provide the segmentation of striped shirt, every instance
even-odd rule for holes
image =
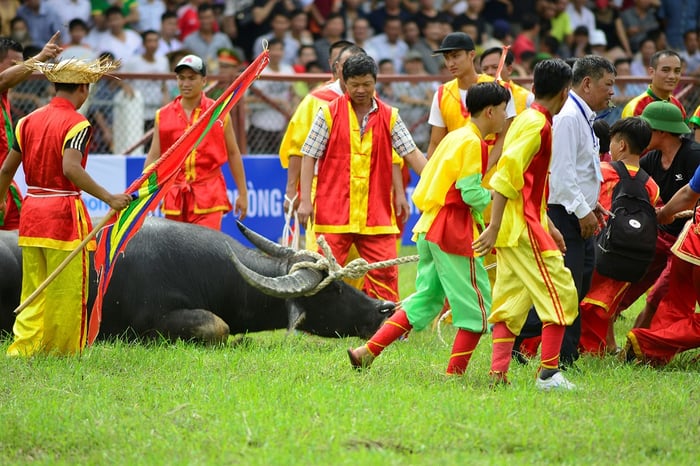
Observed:
[[[319,109],[312,124],[311,129],[301,150],[303,155],[318,159],[322,157],[325,151],[330,134],[330,128],[326,119],[323,109]],[[416,149],[416,145],[408,129],[399,116],[397,116],[397,120],[391,132],[392,146],[400,157],[407,155]],[[373,98],[371,110],[364,117],[360,125],[360,129],[361,135],[363,135],[370,115],[378,110],[377,102]]]

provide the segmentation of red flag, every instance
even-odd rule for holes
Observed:
[[[244,94],[246,90],[260,74],[269,61],[268,50],[261,53],[206,111],[200,117],[157,161],[146,168],[142,176],[133,182],[125,192],[131,195],[133,200],[126,209],[114,214],[112,222],[100,231],[94,261],[99,280],[95,300],[90,318],[88,334],[88,344],[92,344],[98,334],[101,321],[102,301],[112,275],[114,262],[143,223],[148,213],[156,208],[174,181],[186,158],[205,136],[221,115],[226,115]]]

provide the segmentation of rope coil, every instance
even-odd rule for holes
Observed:
[[[336,260],[329,246],[323,236],[319,236],[317,240],[323,254],[306,250],[297,252],[297,255],[301,254],[314,257],[314,261],[303,261],[294,264],[288,273],[291,274],[300,269],[307,268],[326,271],[328,275],[313,289],[305,294],[307,296],[314,295],[333,281],[340,280],[345,278],[358,279],[364,276],[368,271],[376,269],[409,263],[418,261],[419,255],[406,256],[370,264],[365,259],[359,258],[353,260],[344,267],[341,267]]]

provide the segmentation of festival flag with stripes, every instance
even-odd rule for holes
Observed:
[[[265,49],[203,114],[183,134],[158,160],[146,168],[143,174],[127,188],[126,193],[131,195],[133,199],[125,209],[113,215],[113,221],[101,230],[98,237],[94,261],[99,280],[95,299],[90,318],[88,333],[88,344],[92,344],[99,332],[102,313],[102,302],[112,275],[114,263],[143,223],[148,213],[154,210],[172,185],[186,158],[202,140],[214,124],[228,113],[244,94],[247,89],[263,70],[269,61],[269,52]]]

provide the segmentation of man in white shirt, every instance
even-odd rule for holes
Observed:
[[[169,73],[169,65],[166,56],[156,54],[159,43],[159,33],[153,30],[149,30],[142,33],[144,53],[136,55],[125,61],[120,71],[127,73],[143,73],[164,74]],[[155,112],[169,100],[165,88],[165,82],[151,79],[128,80],[134,91],[139,92],[144,103],[144,132],[154,127]],[[150,144],[144,149],[147,153]]]
[[[565,265],[572,273],[580,301],[588,291],[595,263],[595,235],[598,231],[603,212],[598,200],[602,178],[599,155],[599,141],[592,128],[596,113],[607,108],[611,100],[616,73],[613,64],[604,57],[589,55],[576,59],[573,69],[572,87],[567,101],[560,112],[553,118],[552,159],[550,169],[550,189],[548,201],[548,215],[563,236],[566,244]],[[570,367],[578,357],[578,342],[580,335],[580,317],[566,331],[562,345],[560,363]],[[531,311],[520,338],[526,338],[538,334],[536,313]]]
[[[409,48],[405,41],[401,38],[402,30],[402,23],[400,17],[396,16],[387,16],[384,26],[384,32],[371,38],[367,42],[373,50],[375,54],[373,57],[377,63],[384,59],[389,59],[393,60],[395,69],[400,70],[403,66],[403,59]]]
[[[165,56],[169,53],[183,49],[183,44],[178,38],[177,14],[171,11],[167,11],[161,15],[160,36],[159,47],[156,54]]]
[[[107,26],[107,30],[96,37],[94,45],[90,44],[98,53],[109,52],[117,59],[124,61],[136,54],[141,46],[142,41],[139,34],[129,29],[125,29],[126,19],[120,7],[112,6],[105,11],[105,15]]]

